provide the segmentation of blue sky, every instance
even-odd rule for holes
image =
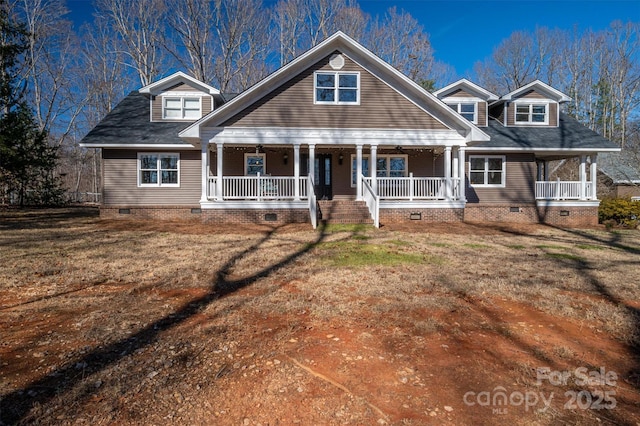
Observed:
[[[470,76],[474,63],[490,56],[494,48],[514,31],[520,30],[533,31],[538,25],[551,28],[570,29],[576,26],[581,30],[590,28],[596,31],[606,29],[612,21],[616,20],[640,22],[640,0],[499,0],[491,1],[469,0],[400,0],[396,1],[374,0],[359,0],[360,7],[367,13],[373,16],[384,14],[386,10],[394,5],[415,17],[430,35],[436,58],[441,61],[452,65],[461,76]],[[68,0],[68,6],[75,21],[92,21],[92,0]]]

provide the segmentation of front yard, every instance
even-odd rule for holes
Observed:
[[[0,211],[0,397],[0,424],[217,424],[242,425],[339,424],[635,424],[640,422],[640,235],[639,231],[565,230],[542,226],[510,226],[474,224],[424,225],[420,228],[340,226],[311,230],[309,225],[232,228],[188,224],[99,220],[92,210],[70,210]]]

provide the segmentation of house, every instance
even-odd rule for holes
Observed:
[[[626,152],[621,153],[608,153],[600,155],[599,160],[599,169],[604,179],[606,186],[611,188],[611,196],[616,197],[629,197],[634,200],[640,200],[640,164],[634,154]]]
[[[102,217],[194,218],[208,222],[306,222],[316,226],[318,219],[371,223],[477,221],[541,222],[572,226],[596,224],[598,204],[595,181],[598,153],[620,151],[613,144],[561,112],[561,105],[571,98],[538,80],[500,97],[464,79],[431,94],[340,31],[229,101],[214,88],[179,72],[131,93],[82,140],[81,146],[102,148],[103,168]],[[579,156],[579,181],[549,181],[548,161]]]

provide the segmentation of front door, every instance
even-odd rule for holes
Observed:
[[[320,154],[315,156],[315,163],[314,188],[317,199],[332,199],[332,183],[331,168],[332,158],[331,154]],[[302,165],[302,175],[308,175],[308,163],[309,159],[307,155],[304,155]]]

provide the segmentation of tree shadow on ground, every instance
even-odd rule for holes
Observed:
[[[26,421],[32,408],[43,405],[60,395],[71,390],[88,376],[99,372],[118,362],[126,356],[159,340],[162,333],[180,325],[214,302],[250,285],[290,265],[299,258],[312,250],[327,237],[326,225],[320,225],[313,242],[305,244],[298,250],[261,269],[252,275],[236,279],[230,279],[235,265],[239,260],[254,253],[275,237],[281,227],[277,226],[270,229],[254,244],[229,258],[221,268],[214,273],[207,294],[187,302],[182,307],[125,338],[110,344],[93,348],[91,352],[56,370],[45,377],[29,384],[6,395],[0,401],[0,424],[14,424]],[[86,366],[82,375],[78,374],[76,367],[79,364]],[[355,228],[347,238],[359,232]],[[277,291],[277,286],[271,291]]]

